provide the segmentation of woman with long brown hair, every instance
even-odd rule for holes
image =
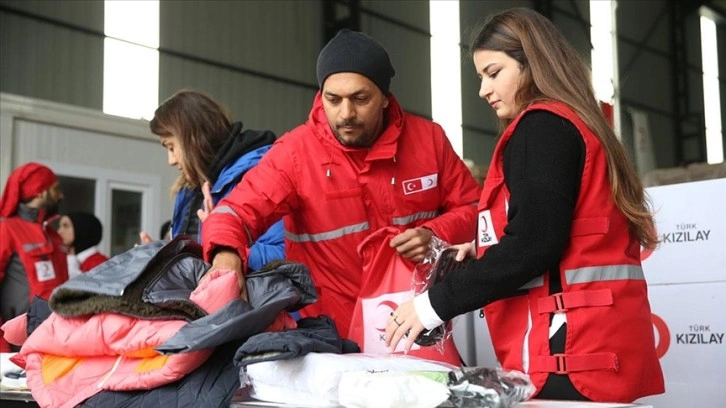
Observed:
[[[180,174],[171,190],[176,196],[171,225],[171,237],[184,234],[200,239],[200,218],[230,192],[249,169],[255,166],[266,152],[270,149],[276,138],[273,132],[244,129],[241,122],[231,123],[227,109],[208,96],[195,90],[180,90],[161,104],[156,110],[150,125],[151,131],[159,137],[159,141],[166,150],[169,165],[179,168]],[[267,262],[284,258],[284,230],[281,219],[267,230],[250,249],[249,266],[253,271],[259,269]],[[147,233],[142,233],[141,238],[144,243],[151,240]],[[205,189],[212,202],[205,198]]]
[[[504,369],[526,371],[537,389],[536,398],[629,402],[645,396],[664,392],[663,377],[656,353],[647,288],[640,262],[640,247],[651,248],[657,243],[651,214],[643,187],[624,149],[600,111],[590,81],[590,71],[552,23],[532,9],[516,8],[491,16],[474,35],[470,48],[480,84],[479,95],[494,109],[504,130],[492,157],[479,205],[479,215],[475,242],[458,245],[457,261],[472,257],[428,291],[401,305],[393,314],[386,331],[387,344],[393,349],[410,329],[405,341],[407,349],[424,329],[431,330],[455,316],[483,307],[496,354]]]

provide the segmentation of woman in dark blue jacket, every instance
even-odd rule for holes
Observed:
[[[180,234],[187,234],[199,241],[201,224],[198,212],[204,205],[203,186],[208,183],[214,205],[227,195],[250,168],[254,167],[276,139],[272,131],[243,130],[241,122],[231,123],[226,109],[205,94],[191,90],[181,90],[165,101],[158,107],[150,124],[151,131],[158,136],[162,145],[167,149],[169,165],[177,167],[181,173],[171,190],[176,196],[171,227],[172,238]],[[253,270],[257,270],[271,260],[284,259],[284,230],[281,219],[263,234],[251,248],[248,265]],[[147,233],[141,233],[142,242],[151,241]]]

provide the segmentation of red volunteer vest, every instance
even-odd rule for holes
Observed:
[[[36,295],[48,300],[54,288],[68,280],[66,253],[61,250],[62,240],[55,230],[45,227],[40,224],[24,220],[18,217],[11,217],[3,220],[4,228],[3,245],[8,245],[17,253],[25,269],[30,289],[29,303]]]
[[[496,355],[503,368],[527,372],[539,391],[550,373],[567,374],[578,391],[592,400],[629,402],[641,397],[664,392],[663,376],[655,350],[655,344],[646,284],[641,266],[639,244],[629,233],[627,220],[619,211],[612,200],[605,153],[598,139],[579,117],[565,104],[550,102],[534,104],[526,110],[547,110],[572,122],[584,139],[586,156],[569,243],[561,261],[559,270],[562,292],[549,297],[548,290],[551,271],[525,285],[528,294],[497,301],[484,308]],[[504,150],[524,112],[508,126],[495,149],[479,204],[479,217],[477,233],[478,257],[500,240],[507,222],[507,205],[510,194],[504,182],[503,165]],[[566,313],[567,334],[564,354],[552,355],[549,348],[550,315],[556,312]],[[523,353],[527,353],[528,365],[523,360]]]

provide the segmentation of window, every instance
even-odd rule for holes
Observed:
[[[59,212],[62,214],[79,211],[91,213],[95,213],[95,205],[96,183],[95,179],[58,175],[59,185],[64,197],[59,206]]]
[[[146,231],[153,235],[158,231],[158,207],[156,203],[160,202],[161,181],[159,177],[76,164],[69,164],[43,161],[57,173],[64,198],[59,207],[59,212],[63,214],[68,212],[83,211],[95,214],[101,221],[103,228],[103,236],[99,247],[101,251],[112,256],[125,252],[139,242],[139,232]]]
[[[716,25],[714,19],[710,17],[708,9],[702,9],[700,18],[703,74],[704,106],[707,162],[712,164],[724,162],[720,92],[717,39]]]
[[[617,69],[618,64],[616,42],[615,8],[617,4],[614,0],[589,0],[591,28],[590,33],[593,48],[591,53],[592,80],[596,99],[603,103],[609,104],[612,108],[612,124],[617,136],[620,137],[620,110]]]
[[[136,119],[151,119],[158,104],[159,62],[159,0],[131,1],[105,0],[104,29],[106,36],[104,43],[104,78],[103,109],[104,113]]]
[[[461,53],[459,45],[460,37],[460,28],[459,0],[451,1],[429,0],[429,6],[431,37],[431,82],[432,118],[443,127],[456,153],[463,158],[462,105],[461,92]]]
[[[142,219],[143,193],[138,191],[131,191],[118,186],[111,189],[111,224],[112,228],[111,241],[111,256],[124,252],[139,242],[139,233],[142,229]]]

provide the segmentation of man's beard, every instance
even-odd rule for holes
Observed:
[[[53,203],[49,203],[45,208],[45,217],[46,219],[50,218],[59,214],[59,207],[60,201],[54,201]]]
[[[347,140],[340,135],[338,129],[347,126],[359,128],[363,129],[364,123],[356,120],[350,120],[337,123],[336,124],[334,131],[335,136],[340,143],[345,146],[350,147],[370,147],[374,141],[370,134],[364,130],[361,133],[355,140]]]

